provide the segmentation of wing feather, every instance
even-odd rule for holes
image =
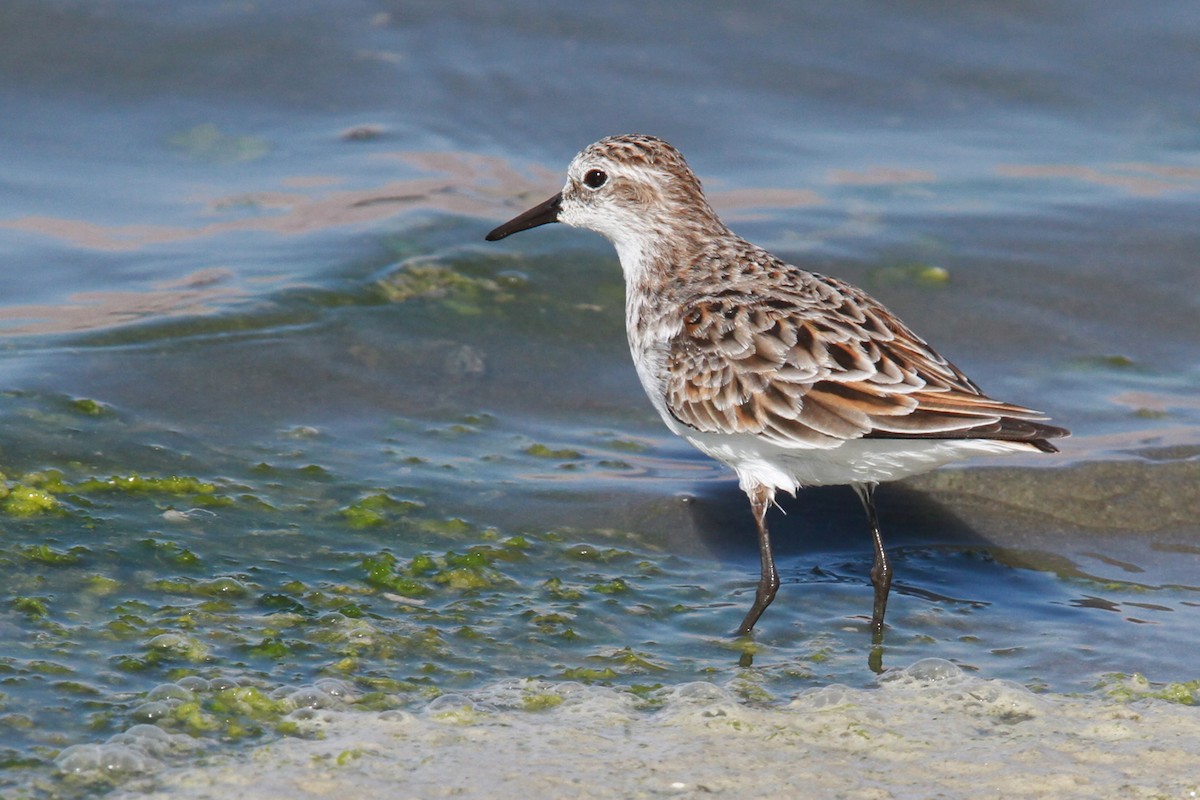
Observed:
[[[834,447],[842,441],[864,437],[984,438],[1013,439],[1052,449],[1044,439],[1065,434],[1064,430],[1039,423],[1045,418],[1039,412],[988,398],[970,379],[864,292],[843,282],[790,267],[751,245],[746,257],[759,264],[768,261],[773,282],[765,286],[760,280],[740,291],[724,285],[719,291],[700,293],[684,303],[684,326],[666,345],[666,406],[674,418],[698,431],[755,434],[787,447]]]

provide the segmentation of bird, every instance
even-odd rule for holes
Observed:
[[[779,491],[792,495],[807,486],[851,485],[865,508],[874,551],[870,577],[874,592],[870,629],[876,643],[881,642],[893,571],[884,544],[874,500],[875,486],[973,456],[1026,452],[1058,452],[1049,440],[1070,435],[1038,411],[991,399],[974,382],[865,291],[846,282],[792,265],[733,233],[710,206],[700,182],[679,151],[665,140],[642,133],[608,136],[584,148],[570,161],[563,190],[486,234],[489,242],[542,225],[556,222],[601,233],[615,247],[624,277],[627,338],[640,383],[667,427],[707,455],[731,467],[748,498],[756,525],[761,569],[754,601],[735,633],[749,635],[781,586],[766,519]]]

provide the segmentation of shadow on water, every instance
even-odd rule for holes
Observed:
[[[860,549],[868,562],[871,555],[869,533],[861,505],[848,486],[802,488],[795,498],[785,495],[778,496],[778,507],[769,512],[768,521],[777,558],[794,558],[807,553],[853,553]],[[890,549],[916,544],[979,542],[968,523],[925,494],[894,485],[884,485],[879,490],[878,499],[886,543]],[[746,498],[734,482],[699,486],[688,504],[696,523],[696,530],[711,551],[724,558],[757,557],[757,548]]]

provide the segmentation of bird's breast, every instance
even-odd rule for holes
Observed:
[[[627,336],[634,365],[643,388],[665,423],[677,433],[681,433],[678,422],[667,410],[666,399],[669,370],[668,360],[671,342],[682,328],[682,321],[662,312],[660,300],[652,293],[630,289],[627,293],[626,310]]]

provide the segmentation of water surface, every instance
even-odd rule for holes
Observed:
[[[689,682],[712,682],[740,703],[771,708],[834,683],[877,692],[869,660],[870,548],[858,501],[844,487],[807,492],[772,517],[785,584],[750,644],[729,637],[751,599],[758,560],[748,511],[731,475],[665,432],[637,383],[624,342],[621,278],[612,249],[596,235],[555,225],[494,245],[481,240],[493,225],[558,190],[569,157],[600,135],[653,132],[680,146],[734,229],[800,264],[853,281],[875,294],[995,396],[1043,409],[1075,432],[1061,455],[972,464],[881,489],[878,500],[897,575],[882,666],[892,672],[932,656],[977,676],[1096,702],[1192,702],[1197,644],[1200,282],[1197,277],[1199,19],[1184,2],[1125,9],[1064,1],[969,8],[856,2],[831,8],[612,5],[359,3],[277,4],[8,3],[0,15],[3,103],[0,200],[0,466],[7,492],[0,502],[0,791],[15,796],[65,796],[119,785],[150,788],[163,769],[305,733],[294,723],[296,707],[421,711],[447,693],[477,697],[516,679],[607,687],[656,708]],[[89,760],[112,735],[113,776]],[[158,747],[141,724],[186,737]]]

